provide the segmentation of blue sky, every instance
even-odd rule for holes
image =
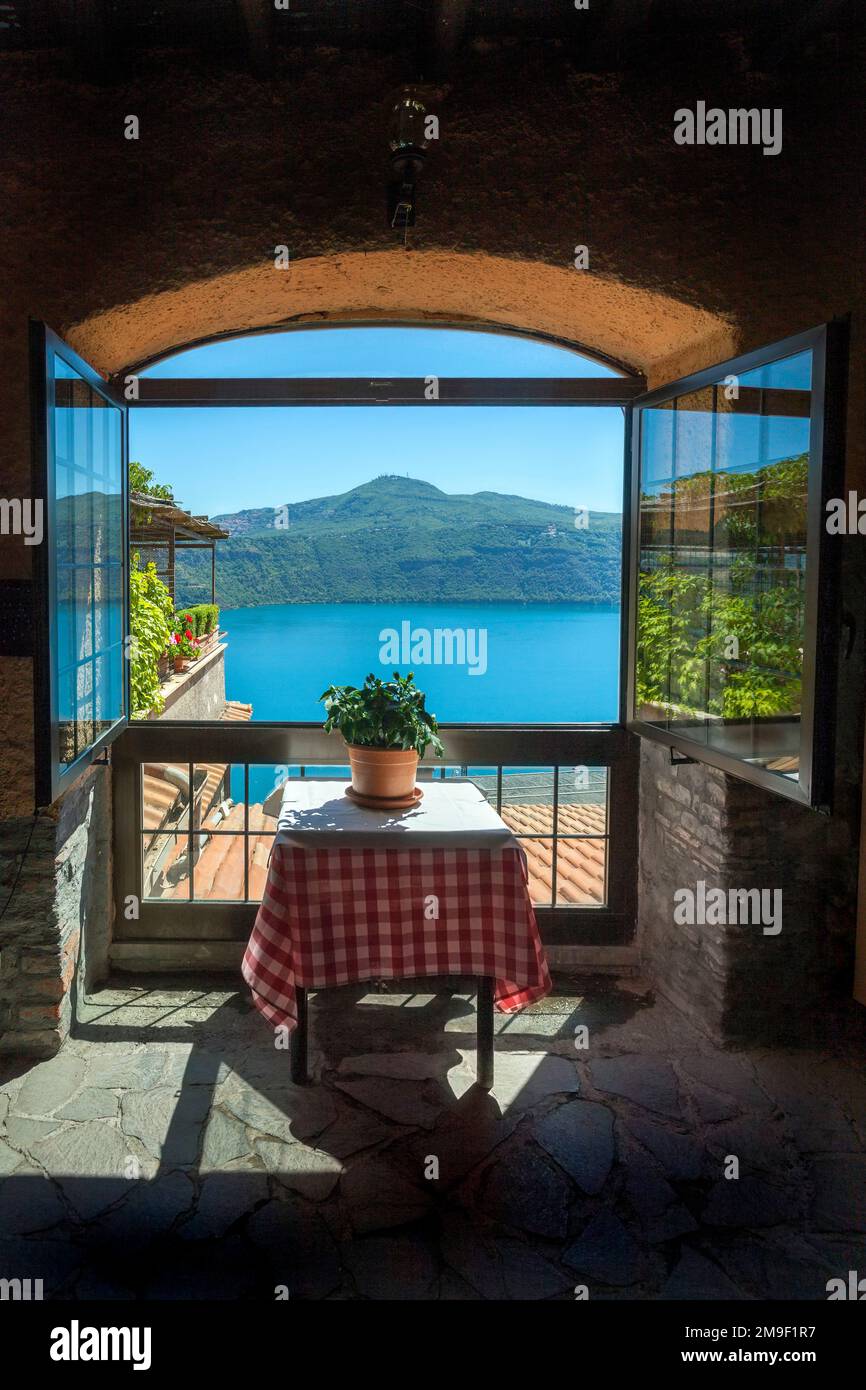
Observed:
[[[275,408],[132,410],[130,455],[174,488],[175,497],[189,510],[210,515],[340,493],[383,473],[407,473],[455,494],[494,490],[572,506],[620,512],[622,504],[623,412],[618,408],[450,407],[422,403],[419,407]],[[142,373],[147,376],[616,376],[611,369],[563,349],[513,336],[438,329],[354,328],[270,333],[205,345],[171,357]]]

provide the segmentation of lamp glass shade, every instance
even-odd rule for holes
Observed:
[[[392,111],[391,122],[390,146],[393,152],[408,147],[424,150],[428,143],[425,134],[426,108],[419,100],[410,93],[404,93],[395,104]]]

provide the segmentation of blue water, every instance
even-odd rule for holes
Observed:
[[[440,605],[276,605],[221,611],[221,626],[227,631],[226,697],[253,704],[253,719],[321,722],[325,713],[317,699],[329,684],[361,684],[370,670],[385,679],[395,670],[414,670],[416,682],[428,694],[427,706],[441,722],[571,723],[615,721],[618,716],[620,608],[610,605],[444,604]],[[436,656],[433,635],[436,629],[462,629],[468,634],[464,665],[383,659],[384,633],[391,628],[402,642],[405,623],[417,656],[428,655],[417,646],[420,632],[430,632],[431,657]],[[262,767],[250,768],[250,800],[261,801],[285,773]],[[232,775],[232,795],[242,797],[242,775],[238,769]]]
[[[441,722],[605,722],[618,718],[619,608],[613,605],[442,604],[438,605],[276,605],[221,611],[221,625],[227,632],[226,697],[253,704],[253,719],[321,721],[325,714],[317,699],[329,684],[361,684],[370,671],[386,679],[394,669],[414,670],[416,683],[427,692],[427,707]],[[437,629],[467,630],[466,664],[425,663],[418,632]],[[383,660],[383,631],[393,629],[400,639],[408,621],[417,659]],[[439,656],[447,654],[447,639]]]
[[[227,631],[226,697],[253,704],[253,719],[321,722],[325,713],[317,699],[329,684],[361,684],[370,670],[385,679],[395,670],[414,670],[416,682],[428,694],[427,706],[441,722],[557,723],[613,721],[618,717],[619,644],[619,608],[612,605],[525,605],[510,603],[436,605],[276,605],[221,611],[221,626]],[[419,632],[440,629],[470,630],[464,665],[382,660],[385,630],[394,629],[401,641],[404,623],[417,645]],[[263,799],[281,776],[272,769],[250,767],[250,795],[253,802]],[[232,795],[242,797],[242,775],[232,774]],[[479,674],[470,675],[470,659]]]

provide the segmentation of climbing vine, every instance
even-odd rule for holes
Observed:
[[[172,632],[173,604],[169,590],[158,577],[154,563],[150,562],[142,570],[138,552],[133,552],[130,570],[130,628],[131,634],[130,663],[131,714],[133,718],[144,718],[150,713],[161,714],[164,707],[158,671],[159,658],[166,652]]]

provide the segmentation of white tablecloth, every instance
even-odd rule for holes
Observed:
[[[500,849],[515,845],[515,838],[475,784],[467,779],[422,782],[423,800],[404,811],[382,811],[362,807],[345,795],[346,781],[309,779],[288,780],[284,786],[275,842],[305,848],[326,848],[330,846],[400,848],[403,839],[407,849],[432,847]]]

